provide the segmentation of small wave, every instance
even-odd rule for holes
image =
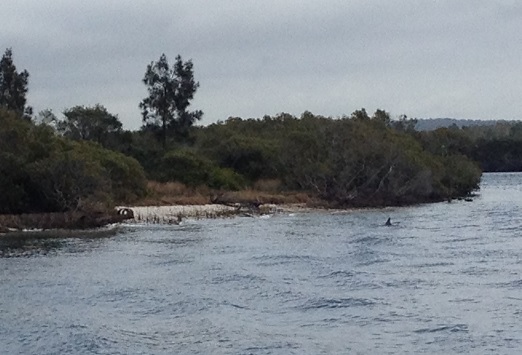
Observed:
[[[388,243],[392,241],[392,238],[384,236],[363,236],[365,237],[358,238],[351,241],[349,243],[356,244],[373,245],[377,245],[385,243]]]
[[[517,289],[522,287],[522,279],[518,279],[520,280],[516,280],[508,282],[497,283],[496,286],[500,288],[517,288]]]
[[[477,303],[481,302],[472,298],[455,298],[457,299],[449,300],[449,302],[454,303]]]
[[[455,238],[443,241],[440,243],[451,243],[466,242],[474,240],[478,240],[482,238],[479,237],[457,237],[459,238]]]
[[[346,308],[357,307],[362,307],[371,306],[375,304],[375,302],[369,299],[359,298],[348,298],[334,299],[330,299],[320,298],[322,299],[312,300],[299,307],[305,310],[328,309]]]
[[[259,261],[259,265],[264,266],[270,266],[277,265],[290,264],[300,262],[313,262],[317,259],[313,256],[307,255],[267,255],[259,257],[255,257],[252,259]]]
[[[456,324],[454,325],[443,325],[431,328],[424,328],[413,331],[420,334],[425,333],[447,332],[468,332],[469,330],[467,325],[465,324]]]
[[[428,268],[446,266],[452,266],[455,264],[451,262],[435,262],[433,263],[427,263],[414,265],[413,267],[418,268]]]
[[[335,271],[330,273],[330,274],[319,276],[319,278],[336,278],[340,277],[345,278],[351,278],[355,276],[356,275],[352,272],[344,271],[340,270],[342,271]]]
[[[102,299],[107,302],[120,302],[127,301],[140,298],[140,296],[144,294],[144,291],[138,288],[121,288],[123,289],[107,290],[101,292],[96,296],[98,299]]]
[[[143,222],[137,222],[127,223],[124,222],[120,223],[120,226],[128,228],[150,228],[151,226],[151,224]]]
[[[454,230],[462,229],[467,230],[472,230],[477,228],[480,229],[484,226],[480,225],[482,224],[472,223],[469,224],[464,223],[453,225],[450,227]]]
[[[368,266],[376,264],[385,263],[389,262],[391,260],[382,258],[374,257],[374,258],[366,260],[364,260],[357,264],[357,266]]]
[[[300,348],[296,344],[290,343],[286,342],[288,343],[281,343],[272,345],[264,346],[255,346],[249,347],[245,349],[246,353],[250,354],[257,353],[261,353],[272,354],[274,350],[280,351],[283,350],[296,350]]]
[[[241,309],[248,310],[249,308],[245,306],[243,306],[226,301],[221,304],[224,306],[229,306],[237,309]]]
[[[232,274],[234,275],[218,276],[213,278],[211,282],[213,284],[237,283],[241,285],[248,285],[252,283],[261,283],[266,282],[266,279],[252,274],[246,275]]]
[[[172,237],[170,238],[166,238],[151,240],[152,239],[146,240],[144,240],[143,243],[153,244],[157,244],[170,245],[181,247],[188,246],[192,246],[201,242],[201,240],[197,238],[182,238]]]
[[[428,284],[425,280],[418,278],[412,278],[414,279],[395,280],[391,279],[384,281],[381,282],[381,286],[386,288],[409,289],[413,289],[417,288],[421,286],[429,286],[429,282]]]

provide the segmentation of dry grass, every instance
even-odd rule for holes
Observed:
[[[253,188],[255,190],[263,192],[274,193],[279,193],[282,189],[282,182],[278,179],[261,179],[254,183]]]
[[[279,193],[273,193],[261,191],[253,189],[245,189],[247,190],[225,192],[221,197],[221,200],[232,203],[246,203],[255,201],[264,204],[298,204],[311,202],[311,198],[307,194],[291,192]]]
[[[210,191],[207,187],[190,188],[181,183],[177,182],[160,183],[153,181],[149,181],[147,186],[149,191],[148,196],[139,201],[136,205],[143,206],[179,205],[201,205],[210,203]]]
[[[299,192],[291,192],[281,191],[281,182],[278,180],[260,180],[254,184],[254,188],[237,191],[214,191],[205,186],[194,188],[188,187],[181,183],[177,182],[162,183],[151,181],[148,184],[149,195],[140,201],[135,205],[142,206],[192,205],[199,205],[210,204],[217,197],[219,197],[219,201],[229,203],[246,203],[255,201],[265,204],[305,204],[314,203],[314,198],[305,193]]]
[[[188,192],[188,188],[184,184],[177,182],[173,182],[161,183],[153,181],[149,181],[147,187],[151,192],[169,196],[175,196],[184,195]]]

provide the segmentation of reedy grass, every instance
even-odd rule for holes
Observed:
[[[255,201],[264,204],[313,204],[318,200],[308,194],[302,192],[282,191],[280,180],[261,180],[253,184],[252,188],[236,191],[231,191],[213,190],[205,186],[193,188],[178,182],[173,182],[161,183],[154,181],[148,181],[148,195],[134,204],[137,206],[157,206],[180,205],[202,205],[212,203],[216,196],[219,196],[221,201],[225,201],[228,203],[246,203]]]

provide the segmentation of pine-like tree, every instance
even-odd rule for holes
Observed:
[[[170,68],[166,55],[162,54],[159,60],[148,65],[143,81],[148,88],[149,96],[144,99],[140,104],[142,111],[144,126],[160,127],[163,145],[166,146],[168,132],[173,132],[178,138],[186,139],[188,135],[188,130],[196,121],[201,119],[203,114],[201,110],[191,111],[187,110],[200,84],[194,80],[193,68],[193,64],[191,60],[183,62],[181,56],[177,55],[175,64]]]
[[[17,113],[25,118],[30,119],[32,114],[32,109],[30,106],[26,106],[26,96],[28,89],[28,80],[29,74],[26,69],[21,72],[17,72],[16,67],[13,62],[12,55],[12,48],[7,48],[0,61],[0,106]]]

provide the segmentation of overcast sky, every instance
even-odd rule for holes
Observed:
[[[120,1],[100,0],[3,0],[0,15],[0,51],[11,46],[18,71],[26,69],[30,72],[28,102],[37,112],[50,107],[57,115],[71,106],[101,104],[118,116],[127,129],[138,129],[142,123],[138,103],[148,94],[142,80],[147,65],[165,53],[172,64],[179,53],[184,60],[193,59],[195,78],[201,84],[191,107],[204,111],[203,125],[234,116],[247,118],[286,112],[297,115],[306,110],[326,116],[339,116],[363,107],[372,113],[378,108],[387,110],[395,117],[403,114],[416,118],[443,117],[474,119],[522,119],[522,1],[512,0],[245,0],[147,0]]]

